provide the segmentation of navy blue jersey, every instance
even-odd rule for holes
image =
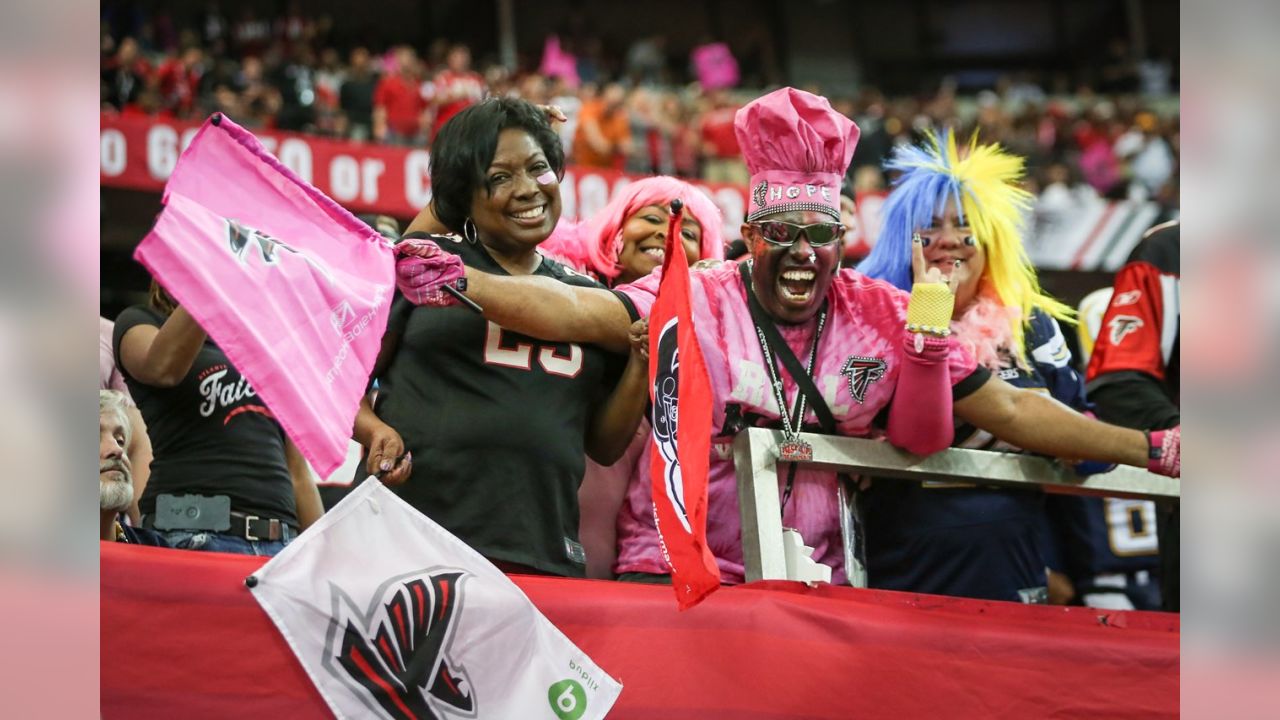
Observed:
[[[919,483],[879,479],[865,495],[865,519],[869,586],[879,588],[988,599],[1034,602],[1046,602],[1045,496],[1040,491],[1015,491],[942,483]],[[1057,323],[1048,315],[1036,314],[1025,331],[1028,367],[1019,367],[1010,353],[994,373],[1013,386],[1047,392],[1066,404],[1082,407],[1084,402],[1083,382],[1071,365],[1071,356]],[[956,418],[955,447],[991,450],[1016,450],[987,433]]]
[[[1063,570],[1076,584],[1095,575],[1146,571],[1155,572],[1158,568],[1158,549],[1155,505],[1152,501],[1130,499],[1064,496],[1052,498],[1050,503],[1061,545],[1061,565],[1053,568]]]

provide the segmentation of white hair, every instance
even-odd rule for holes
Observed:
[[[131,423],[126,409],[128,404],[126,397],[122,392],[116,390],[100,389],[100,415],[115,412],[124,428],[126,447],[131,440],[132,430]]]
[[[132,503],[134,492],[132,481],[132,474],[129,467],[124,465],[124,481],[100,483],[100,506],[102,510],[117,511],[126,510]],[[131,434],[132,428],[126,409],[126,399],[123,393],[113,390],[100,390],[100,415],[115,414],[122,425],[125,438],[125,443],[127,447]]]

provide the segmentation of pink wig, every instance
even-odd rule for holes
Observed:
[[[640,209],[651,205],[668,206],[673,199],[680,198],[685,204],[686,217],[693,216],[701,226],[701,258],[722,260],[724,256],[721,212],[705,193],[684,181],[668,176],[654,176],[635,181],[618,192],[610,202],[594,216],[577,227],[575,232],[561,232],[559,227],[540,247],[543,253],[577,269],[593,273],[602,280],[613,280],[620,272],[617,261],[622,249],[622,229],[628,219]]]
[[[549,237],[538,245],[538,251],[545,256],[549,257],[584,274],[592,273],[591,269],[587,266],[584,254],[580,249],[582,245],[580,239],[583,229],[583,224],[576,220],[562,217]]]

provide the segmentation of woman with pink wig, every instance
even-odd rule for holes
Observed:
[[[663,263],[670,202],[678,198],[684,202],[686,209],[682,232],[686,252],[691,264],[701,259],[724,260],[724,247],[721,212],[706,194],[684,181],[669,176],[654,176],[631,183],[618,192],[603,209],[590,219],[574,225],[562,221],[553,235],[540,246],[540,251],[611,286],[629,283],[647,275]]]
[[[634,282],[662,266],[671,201],[682,199],[686,207],[681,234],[690,264],[703,260],[724,260],[721,212],[706,194],[682,180],[666,176],[655,176],[636,181],[619,191],[604,208],[586,222],[571,224],[563,219],[553,235],[541,244],[540,251],[611,286]],[[588,578],[612,578],[617,539],[616,520],[630,482],[647,482],[647,475],[640,466],[647,455],[643,452],[650,434],[650,425],[644,420],[623,457],[607,468],[589,460],[578,497],[580,512],[579,539],[586,553]]]

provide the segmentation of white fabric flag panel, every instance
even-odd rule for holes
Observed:
[[[623,688],[545,618],[513,582],[487,560],[375,481],[365,482],[245,582],[276,625],[335,715],[341,718],[547,718],[551,720],[588,720],[605,717]]]

